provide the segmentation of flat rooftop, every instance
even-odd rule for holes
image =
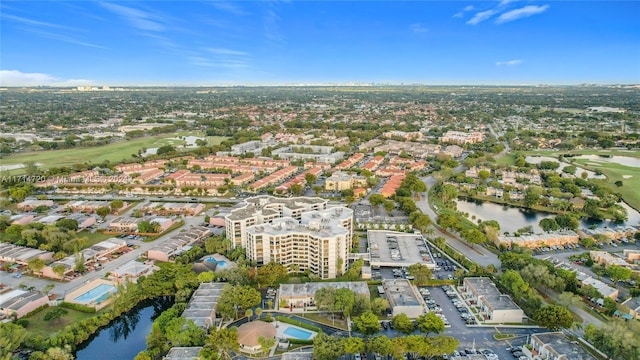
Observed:
[[[169,353],[162,358],[165,360],[199,360],[199,353],[202,349],[202,347],[175,347],[170,349]]]
[[[589,353],[577,343],[571,342],[564,334],[555,332],[556,333],[545,333],[532,335],[533,338],[536,338],[545,344],[550,345],[552,349],[560,355],[565,355],[567,359],[576,360],[595,360],[596,358]]]
[[[392,280],[383,280],[382,283],[388,298],[389,303],[391,307],[398,306],[422,306],[422,301],[415,292],[409,281],[404,279],[396,279]]]
[[[203,328],[208,328],[212,323],[215,318],[215,314],[217,302],[222,292],[224,285],[223,283],[202,283],[193,294],[186,309],[182,315],[185,319],[194,321],[195,324]]]
[[[464,283],[469,285],[479,296],[484,298],[486,304],[493,310],[517,310],[521,308],[507,295],[501,294],[494,283],[488,277],[470,277],[464,279]]]
[[[375,265],[383,267],[406,267],[418,263],[425,265],[432,269],[436,266],[431,253],[422,235],[391,231],[373,230],[369,230],[367,233],[371,261],[371,265]]]

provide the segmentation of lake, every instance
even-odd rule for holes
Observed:
[[[172,306],[174,300],[168,297],[158,298],[159,299],[145,301],[133,309],[117,318],[108,326],[103,328],[78,347],[75,355],[77,360],[89,360],[132,359],[141,351],[146,348],[146,337],[151,331],[153,320],[165,310]]]
[[[512,233],[522,228],[531,225],[536,233],[543,233],[542,229],[538,225],[539,221],[544,218],[556,216],[556,215],[542,212],[510,207],[488,202],[479,203],[474,201],[458,200],[457,205],[458,210],[469,214],[469,219],[475,223],[480,219],[484,221],[491,220],[497,220],[500,224],[500,233],[508,232]],[[634,225],[638,225],[640,221],[640,214],[635,210],[624,203],[620,204],[627,210],[628,220],[623,224]],[[580,228],[587,228],[593,225],[600,227],[611,227],[622,224],[616,224],[610,221],[595,222],[583,218],[580,222]],[[471,218],[473,215],[477,216],[475,220]]]

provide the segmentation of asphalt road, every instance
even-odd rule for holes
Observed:
[[[490,264],[492,264],[499,268],[501,263],[496,255],[481,246],[472,246],[452,234],[443,232],[440,228],[434,225],[435,236],[441,236],[445,238],[448,245],[455,250],[464,255],[473,262],[485,267]],[[430,205],[428,201],[427,193],[422,193],[419,200],[416,201],[416,206],[422,210],[426,214],[435,222],[437,218],[437,215]],[[422,177],[421,179],[429,189],[438,182],[432,176]]]

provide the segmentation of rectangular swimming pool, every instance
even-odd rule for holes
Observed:
[[[105,299],[108,295],[108,294],[116,292],[117,290],[115,286],[107,284],[100,284],[94,288],[89,290],[83,294],[75,298],[74,301],[85,304],[94,301],[97,303],[99,303]]]
[[[289,326],[288,328],[283,331],[283,334],[287,335],[289,337],[304,340],[310,340],[313,335],[314,335],[313,332]]]

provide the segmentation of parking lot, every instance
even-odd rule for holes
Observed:
[[[390,231],[368,231],[367,234],[369,245],[369,249],[371,256],[371,264],[383,267],[406,267],[418,263],[423,264],[431,268],[435,268],[435,264],[433,256],[424,242],[421,235],[412,234]]]

